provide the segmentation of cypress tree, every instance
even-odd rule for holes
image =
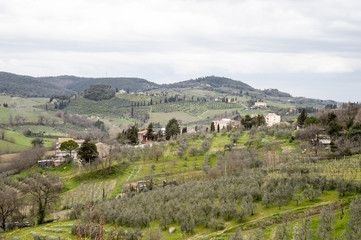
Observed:
[[[307,118],[307,114],[305,109],[303,107],[302,111],[297,120],[297,123],[299,127],[303,127],[305,122]]]
[[[214,122],[212,122],[210,127],[210,131],[213,132],[215,132],[215,126]]]

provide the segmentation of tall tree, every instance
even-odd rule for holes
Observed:
[[[174,118],[172,118],[172,120],[171,118],[166,126],[166,133],[165,131],[166,139],[168,140],[173,136],[175,136],[179,134],[180,132],[178,121]]]
[[[355,122],[350,128],[346,135],[347,137],[348,138],[354,141],[357,141],[361,139],[361,122]]]
[[[211,132],[215,132],[215,125],[213,121],[212,122],[210,128],[210,130]]]
[[[127,138],[128,141],[132,144],[137,144],[138,142],[138,131],[139,131],[137,126],[135,125],[134,125],[128,129],[126,134]]]
[[[264,115],[263,117],[263,113],[262,115],[258,114],[256,119],[257,121],[257,126],[261,126],[266,124],[266,121]]]
[[[131,116],[133,119],[134,115],[134,110],[132,105],[131,110]]]
[[[16,214],[18,214],[18,210],[20,206],[20,201],[18,197],[18,195],[16,191],[5,187],[6,186],[2,186],[0,189],[0,212],[1,228],[6,231],[5,227],[8,219],[12,217]]]
[[[299,127],[303,127],[307,118],[307,113],[305,108],[303,108],[301,114],[298,116],[297,123]]]
[[[153,128],[153,124],[151,122],[148,126],[147,130],[146,137],[148,140],[153,140],[154,136]]]
[[[63,185],[58,176],[56,176],[50,172],[46,172],[42,174],[36,173],[32,174],[31,178],[25,179],[26,185],[24,188],[24,192],[29,194],[30,201],[33,203],[33,206],[37,212],[38,224],[43,224],[48,210],[51,204],[55,202],[59,199],[59,194],[63,187]]]
[[[253,118],[249,115],[248,114],[241,120],[241,124],[247,129],[251,129],[253,127],[251,126],[257,125],[257,119]]]
[[[63,142],[59,148],[62,151],[67,151],[69,152],[69,156],[72,157],[72,151],[74,151],[78,149],[79,146],[74,140],[71,140]]]
[[[158,130],[156,137],[156,140],[159,142],[164,140],[163,130],[162,132],[162,130]]]
[[[98,157],[98,153],[97,148],[95,144],[91,142],[89,138],[87,138],[83,143],[80,148],[79,147],[78,154],[80,159],[84,159],[88,161],[89,164],[92,160],[94,160],[97,155]]]

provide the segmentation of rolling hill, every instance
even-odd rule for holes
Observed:
[[[37,78],[32,77],[28,76],[18,75],[4,72],[0,72],[0,93],[12,95],[16,95],[28,97],[47,97],[55,95],[71,95],[75,93],[74,91],[56,85],[52,83],[43,81]]]
[[[159,85],[140,78],[125,78],[121,77],[115,78],[91,78],[71,76],[66,75],[53,77],[35,77],[20,75],[4,72],[0,72],[0,93],[30,97],[48,97],[58,95],[72,95],[78,92],[82,92],[91,85],[102,84],[110,85],[115,88],[133,91],[141,91],[154,89],[159,87]]]
[[[210,76],[169,84],[163,84],[161,85],[139,78],[118,77],[112,78],[94,78],[70,76],[66,75],[50,77],[35,77],[20,75],[4,72],[0,72],[0,93],[29,97],[47,97],[59,95],[72,95],[83,91],[91,85],[100,84],[110,85],[114,88],[128,90],[133,92],[140,91],[163,90],[174,90],[181,91],[192,89],[199,89],[221,93],[235,96],[246,95],[255,99],[266,100],[291,101],[297,104],[310,103],[325,105],[325,101],[300,97],[294,98],[290,94],[274,89],[259,90],[241,81],[222,77]],[[334,103],[333,101],[326,101]]]

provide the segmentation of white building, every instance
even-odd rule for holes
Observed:
[[[227,129],[227,126],[231,124],[231,119],[226,119],[225,117],[225,119],[213,121],[213,122],[215,126],[215,130],[217,131],[218,127],[218,125],[220,130],[225,129]]]
[[[254,106],[258,108],[266,108],[267,107],[267,103],[263,102],[255,102]]]
[[[219,130],[226,129],[227,129],[228,125],[229,126],[233,128],[237,128],[240,127],[241,124],[240,121],[228,119],[226,117],[225,119],[213,121],[214,125],[215,125],[215,129],[216,131],[218,130],[218,126],[219,126]]]
[[[281,116],[278,115],[274,113],[270,113],[265,116],[267,126],[271,126],[273,125],[281,122]]]

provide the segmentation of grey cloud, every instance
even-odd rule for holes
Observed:
[[[312,94],[309,90],[303,90],[302,86],[311,82],[322,89],[328,89],[326,93],[320,92],[323,98],[329,96],[341,99],[348,96],[337,89],[343,89],[347,84],[341,84],[341,79],[347,82],[352,90],[360,86],[357,77],[361,70],[361,2],[357,0],[304,0],[300,1],[288,0],[271,1],[267,0],[238,1],[234,0],[176,0],[172,1],[162,0],[151,1],[81,0],[77,1],[65,0],[38,0],[35,5],[33,1],[12,0],[0,2],[0,70],[24,74],[37,75],[71,74],[85,76],[102,76],[106,74],[114,76],[136,76],[159,82],[172,82],[207,75],[215,75],[228,76],[239,80],[250,79],[261,86],[275,87],[289,91],[295,95]],[[358,95],[348,95],[355,100]],[[329,81],[327,88],[321,88]]]

